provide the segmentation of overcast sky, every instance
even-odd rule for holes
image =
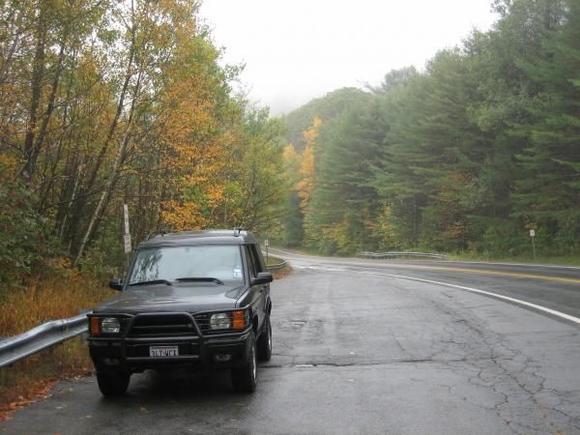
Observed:
[[[486,31],[496,18],[490,9],[490,0],[224,0],[204,0],[200,14],[213,30],[213,38],[218,46],[225,48],[224,62],[246,65],[241,79],[251,99],[270,107],[272,114],[277,115],[294,109],[314,98],[341,87],[380,83],[385,74],[392,69],[413,65],[420,69],[439,50],[457,45],[475,28]]]

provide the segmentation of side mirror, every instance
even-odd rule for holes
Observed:
[[[112,278],[109,283],[109,287],[112,289],[120,291],[122,291],[123,287],[123,283],[121,279],[117,278]]]
[[[273,281],[273,277],[272,273],[268,272],[259,272],[257,277],[256,278],[252,278],[251,283],[252,286],[255,285],[267,284],[272,282]]]

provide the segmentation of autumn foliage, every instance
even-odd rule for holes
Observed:
[[[270,119],[266,111],[253,106],[231,89],[240,68],[220,64],[221,51],[213,45],[208,29],[199,21],[196,2],[176,0],[150,1],[76,0],[74,9],[59,0],[41,0],[26,2],[3,2],[0,11],[0,195],[19,205],[1,212],[0,266],[16,272],[11,277],[0,273],[0,286],[28,271],[49,256],[69,256],[74,266],[90,267],[104,259],[105,269],[124,265],[121,238],[121,204],[129,205],[132,241],[137,243],[157,231],[241,225],[258,232],[274,232],[279,218],[283,181],[280,121]],[[31,246],[13,255],[4,250],[16,246],[26,237]],[[15,223],[25,218],[28,225],[16,232]]]

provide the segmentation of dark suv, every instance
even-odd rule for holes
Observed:
[[[272,307],[269,284],[273,275],[267,271],[257,241],[251,233],[237,230],[220,230],[175,233],[156,236],[138,246],[125,281],[112,280],[110,286],[122,292],[119,296],[102,305],[89,314],[89,344],[90,354],[95,366],[98,384],[102,394],[106,396],[123,394],[127,389],[131,374],[148,369],[160,370],[183,366],[193,369],[222,368],[231,369],[232,381],[235,390],[243,392],[253,392],[256,386],[257,360],[269,361],[272,350],[272,338],[270,315]]]

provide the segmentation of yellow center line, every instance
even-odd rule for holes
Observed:
[[[484,274],[482,275],[503,276],[524,279],[532,279],[559,282],[580,285],[580,279],[559,277],[546,275],[523,273],[495,271],[480,269],[454,268],[452,267],[442,267],[419,265],[414,266],[412,265],[397,265],[393,264],[385,267],[391,267],[409,269],[419,269],[430,270],[447,271],[463,273]]]
[[[426,270],[447,271],[463,273],[468,273],[484,275],[510,277],[522,279],[530,279],[565,283],[569,284],[580,285],[580,279],[572,278],[559,277],[547,275],[526,273],[497,271],[492,270],[469,268],[447,267],[421,265],[399,264],[394,263],[388,264],[377,264],[357,262],[351,262],[347,260],[339,261],[332,259],[328,264],[359,266],[374,268],[382,268],[421,269]],[[299,260],[311,260],[324,264],[329,259],[322,257],[311,257],[296,255],[292,255]],[[283,250],[279,252],[286,254]]]

